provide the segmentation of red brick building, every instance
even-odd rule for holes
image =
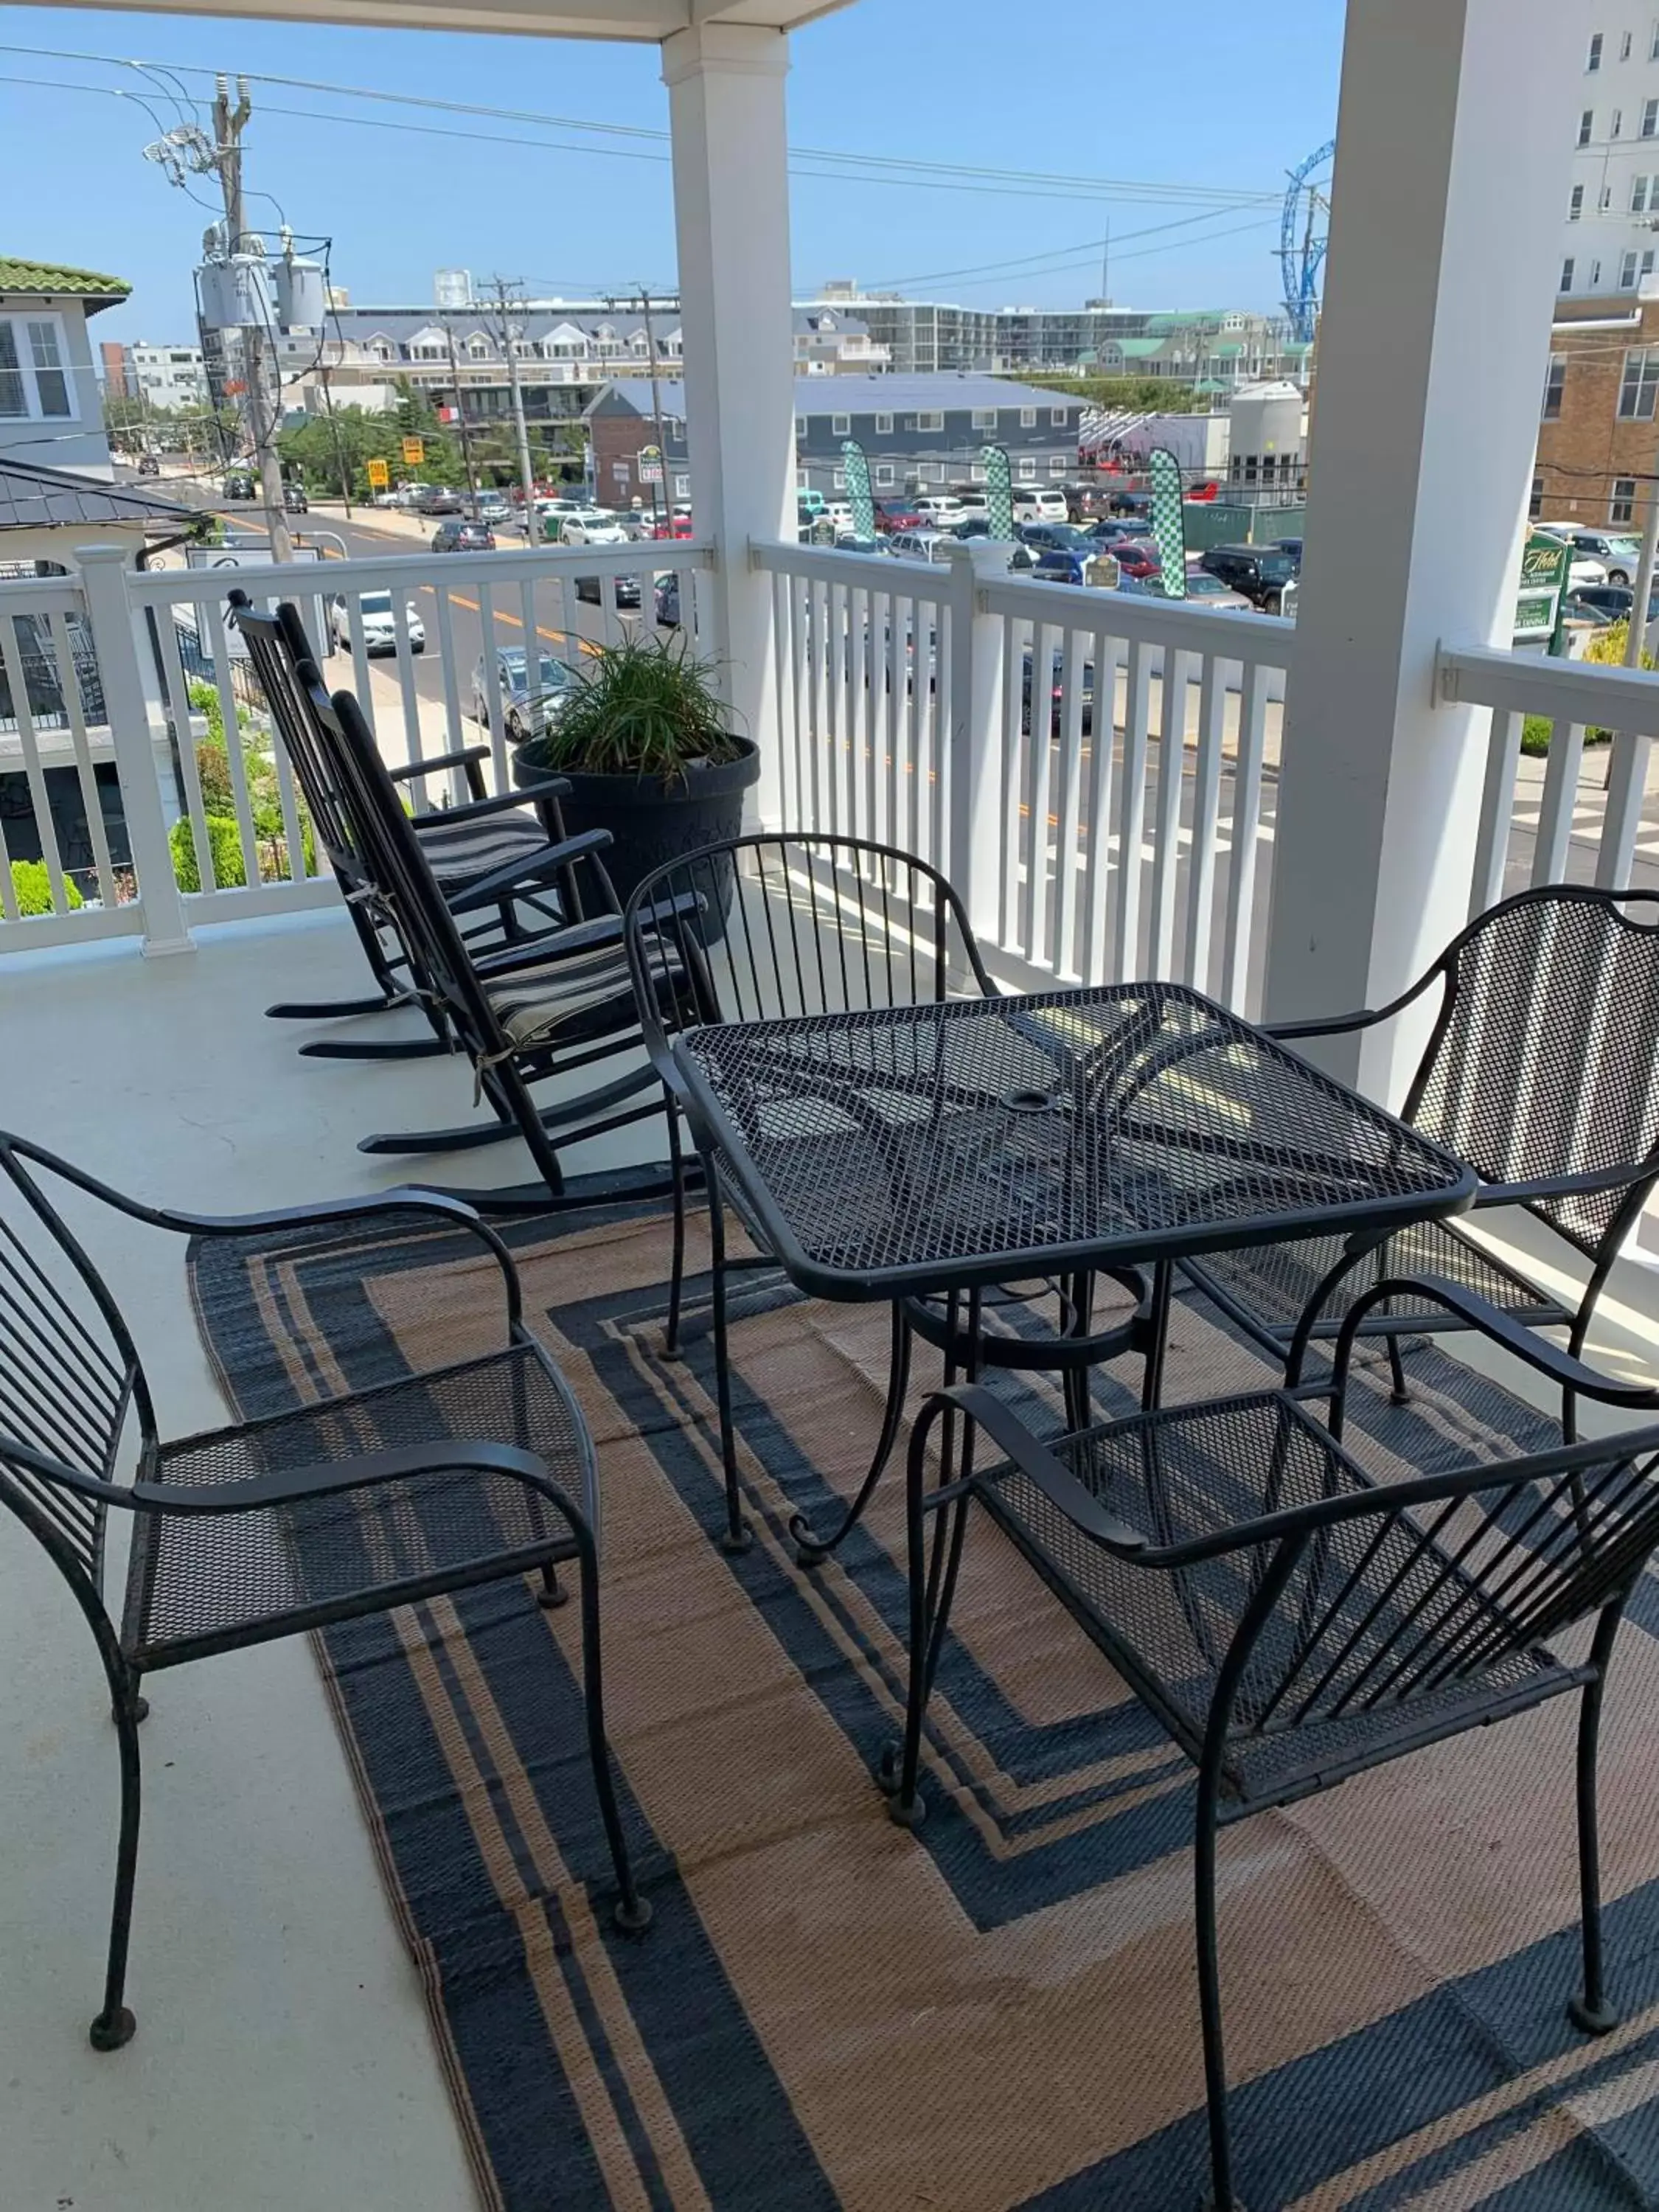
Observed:
[[[1530,505],[1534,518],[1573,520],[1590,527],[1640,527],[1643,480],[1659,471],[1659,291],[1653,297],[1601,295],[1561,301],[1553,328]]]

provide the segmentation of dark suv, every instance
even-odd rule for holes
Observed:
[[[492,551],[496,549],[494,535],[484,524],[464,520],[451,520],[440,524],[432,538],[431,550],[440,553],[454,553],[475,551]]]
[[[1279,614],[1285,586],[1295,579],[1297,567],[1291,556],[1273,545],[1256,546],[1245,544],[1212,547],[1202,555],[1200,566],[1267,613]]]

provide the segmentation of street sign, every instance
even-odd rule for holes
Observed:
[[[402,441],[402,457],[405,465],[415,467],[422,465],[424,461],[424,445],[422,438],[415,436],[404,436]]]
[[[660,459],[647,462],[641,454],[638,463],[640,482],[648,484],[660,484],[663,481],[663,465]]]
[[[370,488],[377,491],[386,489],[389,483],[389,471],[387,463],[384,459],[370,458],[366,464],[367,478]]]

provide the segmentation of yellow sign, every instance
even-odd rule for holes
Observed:
[[[406,435],[402,441],[402,454],[404,464],[409,466],[421,466],[424,460],[424,446],[422,438]]]
[[[370,488],[376,490],[383,490],[387,488],[389,478],[388,463],[383,459],[371,458],[367,461],[367,477]]]

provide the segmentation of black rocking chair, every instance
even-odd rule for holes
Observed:
[[[1604,1377],[1456,1284],[1425,1278],[1376,1282],[1349,1304],[1335,1345],[1329,1431],[1289,1391],[1194,1403],[1040,1442],[1008,1407],[972,1383],[934,1395],[915,1427],[907,1472],[911,1686],[903,1742],[884,1753],[878,1775],[896,1822],[915,1827],[927,1810],[918,1788],[926,1713],[956,1580],[944,1563],[975,1500],[999,1524],[1198,1770],[1194,1865],[1198,1968],[1214,2206],[1235,2206],[1217,1948],[1216,1841],[1221,1824],[1309,1796],[1404,1753],[1575,1690],[1581,1692],[1577,1774],[1583,1984],[1566,2008],[1581,2031],[1601,2035],[1619,2024],[1602,1975],[1595,1777],[1602,1689],[1622,1610],[1659,1537],[1659,1425],[1513,1460],[1378,1484],[1341,1448],[1342,1421],[1353,1342],[1384,1300],[1402,1299],[1498,1342],[1566,1393],[1621,1407],[1659,1407],[1659,1392]],[[1564,1631],[1595,1617],[1588,1653],[1567,1658],[1553,1648]],[[972,1444],[980,1429],[1004,1457],[985,1474],[974,1470]],[[927,1487],[928,1437],[943,1419],[945,1447],[934,1486]]]
[[[319,848],[331,866],[377,988],[374,994],[351,1000],[279,1003],[265,1009],[269,1018],[313,1021],[412,1008],[427,1015],[430,1036],[396,1039],[336,1036],[311,1041],[299,1048],[306,1057],[393,1060],[437,1054],[451,1048],[428,988],[398,938],[396,921],[368,865],[297,671],[312,653],[297,607],[286,601],[263,615],[240,588],[229,593],[230,617],[245,641],[257,679],[309,811]],[[480,744],[387,771],[395,785],[405,789],[434,775],[461,769],[471,794],[471,803],[413,817],[414,831],[453,911],[482,918],[467,926],[469,942],[481,951],[582,916],[578,887],[568,877],[559,887],[575,911],[567,914],[538,866],[549,848],[547,836],[519,793],[489,799],[479,768],[489,749]],[[555,820],[561,787],[550,784]]]
[[[140,1821],[140,1684],[155,1670],[535,1571],[542,1604],[563,1602],[556,1563],[577,1563],[587,1751],[617,1886],[612,1917],[626,1931],[643,1930],[652,1910],[635,1886],[615,1796],[603,1715],[598,1559],[599,1497],[593,1445],[565,1380],[523,1324],[516,1269],[500,1237],[463,1204],[416,1190],[258,1215],[209,1218],[138,1204],[26,1139],[0,1133],[0,1184],[23,1201],[0,1221],[0,1500],[45,1547],[88,1621],[106,1674],[118,1741],[122,1790],[114,1899],[103,2004],[89,2031],[95,2049],[115,2050],[135,2033],[124,1995]],[[483,1247],[501,1269],[504,1323],[500,1350],[307,1405],[297,1411],[173,1440],[162,1439],[142,1363],[118,1302],[42,1185],[46,1176],[151,1226],[191,1236],[233,1236],[337,1227],[343,1240],[404,1227],[445,1227]],[[132,1540],[119,1626],[102,1596],[106,1525],[112,1509],[132,1515]]]
[[[1456,1281],[1528,1327],[1566,1327],[1570,1350],[1579,1352],[1616,1255],[1659,1176],[1659,894],[1553,885],[1522,892],[1480,915],[1403,995],[1377,1012],[1274,1026],[1269,1033],[1290,1042],[1380,1025],[1426,997],[1435,1018],[1401,1113],[1404,1119],[1473,1166],[1482,1179],[1474,1206],[1523,1206],[1590,1266],[1577,1304],[1565,1304],[1483,1248],[1456,1222],[1425,1222],[1381,1240],[1324,1238],[1218,1255],[1184,1263],[1192,1279],[1258,1342],[1285,1358],[1291,1381],[1304,1374],[1310,1343],[1335,1337],[1352,1304],[1379,1279],[1433,1274]],[[1399,1337],[1460,1328],[1461,1319],[1429,1304],[1377,1310],[1369,1300],[1364,1334],[1386,1337],[1397,1402],[1407,1395]],[[1573,1433],[1570,1393],[1564,1423]]]

